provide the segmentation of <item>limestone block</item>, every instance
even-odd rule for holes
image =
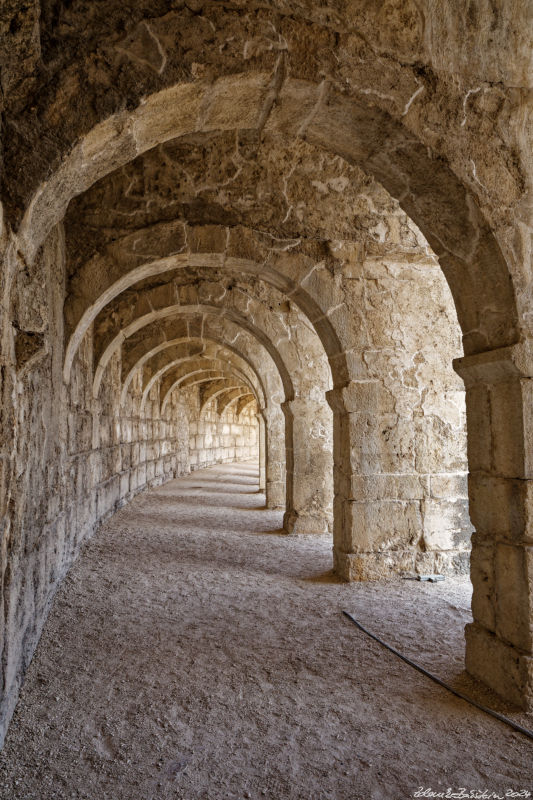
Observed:
[[[531,707],[532,695],[530,689],[533,684],[533,659],[521,651],[506,643],[480,625],[474,623],[466,626],[465,630],[466,648],[466,669],[472,675],[487,684],[498,694],[508,702],[523,708]]]
[[[160,452],[160,443],[156,441],[152,441],[147,444],[146,449],[146,456],[147,460],[152,460],[158,457]]]
[[[457,550],[449,550],[447,551],[435,551],[435,566],[434,571],[440,574],[453,576],[460,575],[468,575],[469,571],[469,567],[470,555],[469,551]]]
[[[92,441],[92,418],[90,414],[78,412],[69,412],[68,419],[69,453],[85,452],[91,449]]]
[[[133,430],[131,420],[125,417],[120,419],[121,429],[120,435],[122,442],[129,442],[132,440]]]
[[[125,498],[129,495],[130,489],[130,471],[128,467],[120,476],[120,486],[119,495],[121,499]]]
[[[495,632],[496,628],[495,603],[496,598],[495,589],[495,576],[494,547],[480,544],[476,537],[472,550],[470,560],[470,574],[473,587],[472,606],[473,619],[490,631]]]
[[[353,444],[353,449],[350,455],[350,461],[353,471],[360,474],[367,474],[403,472],[411,473],[429,471],[416,463],[420,442],[413,438],[413,429],[410,421],[399,419],[393,414],[374,415],[366,414],[350,414],[348,423],[350,440]]]
[[[433,474],[429,476],[431,497],[438,499],[468,499],[468,477],[467,473],[456,473],[454,474]]]
[[[268,508],[273,509],[285,509],[285,483],[281,481],[270,481],[267,476],[266,487],[266,503]]]
[[[146,463],[142,462],[138,467],[137,470],[137,488],[141,488],[145,485],[147,481],[146,472]]]
[[[113,419],[105,415],[100,416],[99,433],[99,447],[107,447],[111,445],[113,441]]]
[[[414,427],[414,434],[416,442],[416,471],[425,472],[449,471],[450,472],[463,471],[466,467],[464,455],[466,448],[466,432],[453,429],[439,417],[432,415],[416,419]]]
[[[479,470],[490,473],[492,468],[492,457],[493,447],[490,422],[491,416],[491,408],[488,387],[481,385],[475,385],[467,389],[466,395],[467,425],[469,433],[468,440],[468,459],[469,467],[472,472]]]
[[[136,143],[140,151],[146,150],[161,142],[195,130],[199,113],[204,96],[204,86],[200,84],[183,84],[162,91],[150,97],[146,102],[141,105],[136,113],[133,130]]]
[[[152,483],[155,477],[155,462],[151,460],[146,462],[146,483]]]
[[[331,531],[332,516],[325,513],[315,512],[306,509],[302,514],[293,510],[288,511],[284,516],[283,528],[289,533],[296,534],[325,534]]]
[[[393,577],[403,573],[412,574],[415,566],[415,555],[413,550],[397,550],[380,553],[345,553],[334,548],[334,570],[337,575],[348,582],[381,580]]]
[[[213,130],[257,128],[271,77],[269,73],[258,73],[244,79],[239,76],[231,76],[220,78],[214,85],[207,96],[207,105],[202,109],[203,125],[203,130]]]
[[[317,88],[304,80],[293,80],[285,81],[279,93],[275,104],[268,118],[265,130],[269,132],[273,131],[288,134],[294,134],[300,127],[305,119],[312,111],[317,102],[318,96]]]
[[[527,415],[527,402],[531,402],[533,398],[530,385],[531,381],[521,381],[515,380],[491,385],[490,390],[492,449],[492,461],[493,467],[499,474],[511,477],[533,477],[527,465],[527,460],[524,450],[523,438],[524,422]]]
[[[423,534],[422,516],[419,501],[376,501],[372,502],[344,501],[343,506],[346,529],[346,551],[355,553],[396,550],[406,550],[416,544]]]
[[[96,511],[98,519],[103,517],[113,510],[120,497],[120,479],[118,475],[114,475],[113,477],[104,483],[98,486],[96,498]]]
[[[441,500],[427,499],[422,502],[423,532],[423,541],[426,550],[444,550],[467,549],[470,543],[469,539],[472,531],[468,514],[468,502],[462,499],[456,500]]]
[[[86,490],[89,491],[105,479],[104,465],[101,451],[97,450],[90,453],[86,458],[86,463],[85,474],[83,479]]]
[[[310,295],[319,299],[320,305],[320,311],[323,315],[329,309],[338,306],[344,301],[345,295],[339,283],[331,281],[331,275],[325,264],[319,263],[316,268],[306,274],[305,278],[301,281],[301,285],[306,291]]]
[[[394,403],[391,395],[381,380],[372,379],[368,380],[355,380],[351,381],[345,386],[334,391],[338,394],[335,403],[336,407],[349,413],[389,413],[394,411]]]
[[[121,455],[121,461],[122,469],[127,470],[131,469],[132,461],[132,446],[127,443],[120,445]]]
[[[423,575],[432,574],[436,572],[435,562],[437,553],[433,551],[428,552],[416,552],[414,569],[417,574]]]
[[[516,480],[488,475],[483,473],[474,473],[469,476],[470,502],[470,515],[478,536],[490,542],[495,537],[517,543],[533,543],[533,521],[531,511],[533,507],[533,482],[528,480]]]
[[[113,420],[112,431],[113,435],[112,436],[112,441],[114,445],[119,444],[122,440],[121,423],[120,418],[116,417]]]
[[[406,474],[401,475],[393,474],[377,474],[375,475],[357,475],[347,476],[346,484],[349,493],[344,496],[356,500],[421,500],[429,496],[430,490],[430,475]]]
[[[530,652],[532,648],[533,602],[533,549],[501,543],[495,546],[495,564],[494,569],[496,592],[496,632],[500,638],[521,649]]]

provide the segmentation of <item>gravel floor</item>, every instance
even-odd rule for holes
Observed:
[[[0,797],[5,800],[74,798],[121,800],[271,798],[277,800],[398,800],[415,796],[420,787],[438,792],[459,787],[504,797],[508,789],[533,791],[532,742],[438,687],[357,630],[340,612],[345,608],[377,634],[464,691],[509,713],[462,672],[463,626],[469,618],[469,582],[457,578],[431,585],[399,580],[380,584],[340,584],[330,576],[331,539],[321,536],[286,536],[280,532],[282,513],[265,510],[254,464],[242,464],[205,469],[137,497],[103,526],[86,548],[60,589],[31,667],[0,760]],[[513,715],[532,728],[532,717]]]

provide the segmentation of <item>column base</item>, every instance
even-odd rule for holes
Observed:
[[[404,572],[413,573],[415,565],[415,555],[414,550],[361,553],[345,553],[334,549],[334,573],[346,582],[365,581],[375,581],[393,578]]]
[[[288,534],[327,534],[332,532],[332,517],[321,515],[316,515],[298,514],[298,512],[292,510],[286,512],[283,519],[283,527]]]
[[[480,680],[507,702],[526,710],[533,710],[533,657],[501,640],[493,633],[476,623],[471,623],[465,626],[466,652],[466,669],[474,677]]]

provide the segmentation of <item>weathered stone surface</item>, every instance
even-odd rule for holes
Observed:
[[[428,569],[462,573],[467,566],[470,531],[465,484],[467,424],[470,516],[476,528],[472,564],[474,625],[467,637],[467,668],[522,705],[531,697],[531,490],[533,471],[531,261],[530,10],[526,2],[479,4],[420,2],[356,3],[262,2],[131,2],[96,4],[6,4],[0,12],[2,136],[0,238],[1,274],[0,457],[1,602],[3,610],[1,736],[56,587],[94,526],[139,491],[197,466],[260,455],[267,505],[286,508],[286,528],[308,532],[333,528],[335,568],[347,580],[373,579]]]

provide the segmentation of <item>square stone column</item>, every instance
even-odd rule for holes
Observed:
[[[331,451],[332,433],[331,412],[325,400],[321,403],[307,398],[297,398],[282,404],[286,422],[287,479],[287,508],[284,518],[284,529],[290,533],[329,533],[332,529],[333,476]]]
[[[265,423],[262,415],[259,411],[256,415],[258,426],[258,439],[259,461],[259,487],[258,491],[263,494],[266,490],[266,440]]]
[[[347,581],[376,580],[391,577],[403,571],[414,572],[416,554],[415,545],[423,535],[422,499],[424,490],[417,475],[398,474],[383,468],[383,455],[392,448],[385,436],[390,424],[390,416],[383,410],[382,383],[376,380],[355,381],[326,393],[334,415],[334,568],[339,576]]]
[[[470,515],[476,531],[472,539],[471,576],[473,587],[472,611],[474,622],[466,626],[466,667],[471,674],[480,679],[508,701],[525,708],[533,705],[533,661],[532,657],[533,625],[533,389],[530,354],[524,345],[516,345],[458,359],[453,366],[466,384]]]
[[[265,465],[265,483],[266,505],[268,509],[285,509],[286,505],[285,424],[284,416],[279,405],[270,405],[258,411],[264,423]]]

